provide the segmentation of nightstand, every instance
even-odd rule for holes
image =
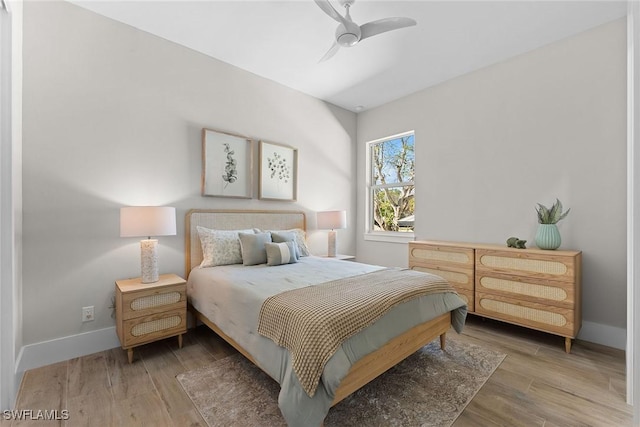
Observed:
[[[336,254],[334,257],[324,256],[326,258],[331,258],[339,260],[355,260],[355,256],[354,255]]]
[[[116,311],[116,330],[123,349],[127,350],[129,363],[133,362],[133,351],[134,347],[177,335],[180,348],[182,347],[182,334],[186,333],[187,326],[186,315],[186,280],[174,274],[160,275],[158,282],[143,284],[140,278],[118,280],[115,287],[116,297],[115,301]]]

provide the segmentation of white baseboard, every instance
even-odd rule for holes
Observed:
[[[626,329],[587,321],[583,321],[580,332],[577,337],[579,339],[623,350],[626,348]]]
[[[22,373],[28,370],[47,365],[95,353],[121,346],[114,327],[110,327],[102,329],[42,342],[27,345],[22,348],[19,356],[16,371]]]

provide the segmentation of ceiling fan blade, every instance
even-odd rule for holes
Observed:
[[[318,62],[323,62],[329,59],[335,55],[341,46],[336,43],[338,42],[334,42],[332,46]]]
[[[406,27],[413,26],[417,24],[415,20],[409,18],[397,17],[390,18],[385,18],[367,23],[360,26],[361,32],[361,40],[375,35],[394,30]]]
[[[325,13],[338,22],[342,24],[347,25],[347,21],[342,15],[338,13],[328,0],[314,0],[315,2]]]

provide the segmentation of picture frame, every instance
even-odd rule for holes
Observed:
[[[297,201],[297,193],[298,150],[288,145],[273,143],[264,141],[260,141],[259,154],[260,152],[259,173],[259,199],[264,200]]]
[[[241,198],[253,198],[253,140],[242,136],[207,128],[202,128],[202,163],[201,192],[202,196],[207,196]]]

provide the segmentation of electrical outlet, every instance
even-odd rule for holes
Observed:
[[[82,322],[86,322],[95,320],[94,315],[94,306],[88,306],[82,308]]]

